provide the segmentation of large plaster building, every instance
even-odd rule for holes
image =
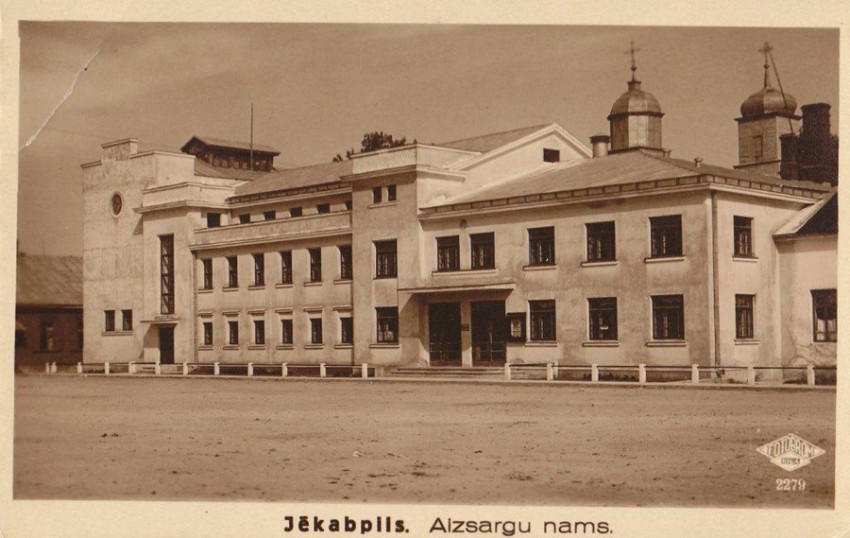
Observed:
[[[354,155],[350,160],[293,169],[274,168],[275,149],[194,136],[179,152],[139,152],[134,138],[104,144],[101,160],[83,165],[85,210],[84,298],[86,361],[125,361],[411,365],[492,365],[506,362],[579,364],[748,365],[835,364],[836,349],[836,177],[819,176],[824,170],[801,173],[790,150],[804,144],[806,133],[829,131],[829,105],[804,106],[800,117],[794,99],[773,89],[765,75],[765,87],[745,100],[738,119],[740,158],[735,169],[672,158],[662,143],[662,106],[634,77],[608,113],[611,134],[593,136],[588,147],[558,124],[539,125],[437,144],[416,143]]]

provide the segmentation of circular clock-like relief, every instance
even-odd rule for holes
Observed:
[[[113,216],[117,216],[121,213],[123,206],[123,199],[119,193],[114,193],[111,199],[111,209]]]

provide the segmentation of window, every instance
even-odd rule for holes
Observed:
[[[651,236],[651,257],[675,257],[682,256],[682,235],[681,214],[672,216],[654,217],[650,218]]]
[[[341,317],[340,320],[340,342],[343,344],[353,344],[353,322],[352,318],[348,317]]]
[[[173,235],[165,235],[160,236],[161,256],[161,314],[173,314],[175,310],[174,299],[174,239]]]
[[[202,259],[203,273],[203,285],[202,289],[208,290],[213,288],[213,259]]]
[[[614,261],[616,258],[615,223],[612,221],[608,222],[590,223],[586,224],[587,238],[587,261],[591,262],[598,261]]]
[[[311,344],[322,344],[323,340],[322,329],[322,318],[310,318],[311,334]]]
[[[739,257],[753,257],[752,236],[752,218],[737,216],[734,217],[734,256]]]
[[[763,135],[755,135],[752,137],[753,145],[753,156],[756,160],[763,157]]]
[[[133,331],[133,314],[132,310],[122,310],[122,331]]]
[[[554,227],[546,227],[542,228],[528,229],[529,243],[529,265],[555,265],[555,259],[554,232]]]
[[[375,242],[376,260],[376,278],[388,278],[397,276],[397,245],[396,240],[387,240],[385,241],[379,241]]]
[[[494,235],[493,231],[488,233],[474,234],[470,235],[471,251],[471,267],[473,270],[478,269],[491,269],[495,267],[495,256]]]
[[[291,345],[293,342],[293,324],[292,319],[281,319],[281,344],[287,345]]]
[[[293,207],[289,209],[290,217],[301,217],[303,213],[301,207]]]
[[[560,162],[560,151],[556,149],[543,148],[543,162]]]
[[[320,282],[322,279],[321,254],[321,249],[317,248],[312,248],[314,249],[309,249],[310,263],[310,282]]]
[[[252,254],[254,262],[254,286],[264,286],[264,254],[262,253]]]
[[[837,297],[835,289],[824,289],[822,290],[812,290],[813,310],[813,337],[816,342],[837,342]]]
[[[373,202],[374,204],[381,203],[382,201],[382,188],[380,187],[374,187],[372,190]]]
[[[448,237],[440,237],[436,239],[437,243],[437,271],[455,271],[459,270],[459,236],[450,236]]]
[[[208,346],[213,346],[213,326],[212,322],[203,322],[203,345]]]
[[[319,214],[325,214],[330,212],[330,204],[326,203],[322,203],[324,204],[318,204],[316,207],[318,215]]]
[[[652,296],[653,320],[653,340],[684,340],[684,308],[682,295]]]
[[[236,256],[227,257],[228,269],[228,288],[234,288],[238,287],[238,261]]]
[[[221,223],[221,214],[217,212],[208,212],[206,216],[207,222],[207,228],[213,228],[220,227]]]
[[[239,223],[242,224],[249,223],[251,222],[251,218],[250,214],[240,214],[238,218],[239,218]]]
[[[589,336],[590,340],[617,340],[618,336],[617,331],[617,298],[588,298],[589,314]]]
[[[268,210],[270,211],[266,211],[262,214],[264,215],[264,220],[268,221],[277,219],[276,218],[276,211],[272,210]]]
[[[347,211],[351,211],[353,206],[352,201],[353,200],[347,199],[349,200],[345,200],[344,205],[345,203],[345,208]]]
[[[228,332],[229,330],[228,339],[228,343],[231,345],[239,345],[239,330],[238,321],[233,320],[228,322]]]
[[[115,310],[105,310],[104,313],[104,332],[111,332],[115,331]]]
[[[752,339],[754,334],[754,318],[753,313],[754,295],[743,295],[735,294],[736,339]]]
[[[341,245],[337,248],[339,249],[340,265],[340,279],[345,280],[351,280],[353,276],[352,265],[352,249],[351,245]]]
[[[291,250],[280,251],[281,263],[281,284],[291,284],[293,279],[292,270],[292,254]]]
[[[40,351],[54,351],[56,348],[54,334],[54,321],[42,321],[40,328]]]
[[[397,197],[396,185],[392,184],[387,186],[387,201],[389,202],[396,201]]]
[[[265,345],[265,327],[264,320],[256,319],[255,318],[254,322],[254,345]]]
[[[397,307],[381,307],[376,309],[377,327],[377,342],[382,343],[398,343],[398,311]]]
[[[543,300],[541,301],[530,301],[531,341],[556,341],[555,328],[555,300]]]

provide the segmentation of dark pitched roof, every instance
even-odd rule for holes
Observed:
[[[340,176],[352,174],[352,161],[346,160],[341,162],[334,162],[284,170],[278,170],[264,174],[250,183],[246,183],[236,188],[235,197],[249,196],[258,194],[283,191],[336,182],[340,182]]]
[[[193,140],[197,140],[208,146],[224,148],[233,148],[248,151],[251,149],[251,145],[245,142],[235,141],[204,136],[200,136],[194,135],[181,149],[184,153]],[[262,153],[269,153],[275,155],[281,154],[278,150],[266,144],[254,143],[253,150]]]
[[[809,235],[838,234],[838,199],[837,192],[833,192],[816,203],[803,209],[796,214],[773,235],[778,238],[788,238]]]
[[[436,146],[467,151],[485,153],[502,146],[520,139],[551,124],[543,124],[526,127],[469,138],[436,144]]]
[[[82,306],[83,300],[83,266],[82,257],[61,256],[21,255],[17,257],[16,300],[17,305],[38,306]]]

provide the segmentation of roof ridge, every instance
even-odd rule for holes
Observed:
[[[433,145],[441,146],[449,144],[453,144],[470,140],[491,136],[496,136],[518,131],[536,129],[540,129],[555,124],[555,122],[548,122],[548,123],[533,125],[522,127],[487,133],[451,140],[438,143]]]

